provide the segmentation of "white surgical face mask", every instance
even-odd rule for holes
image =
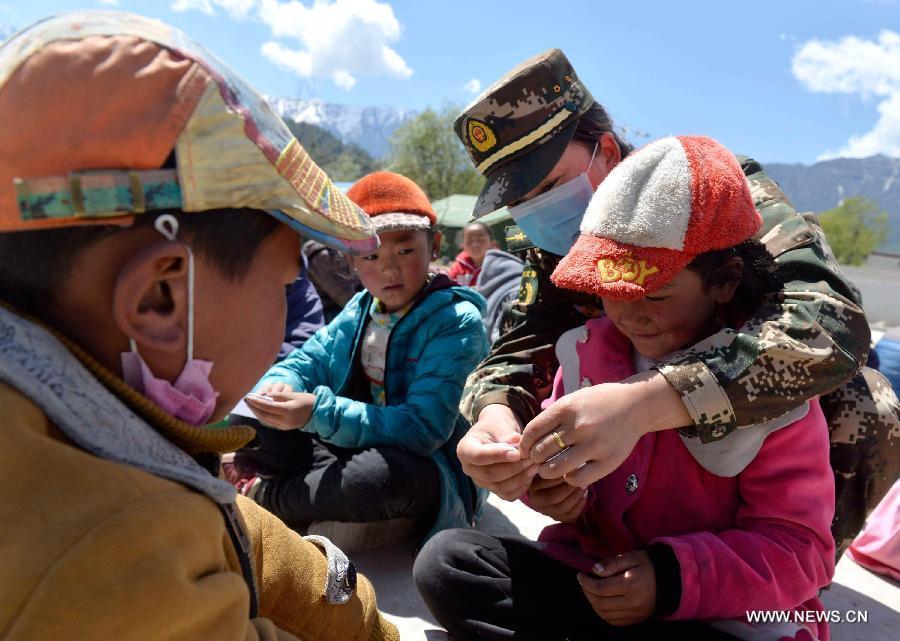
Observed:
[[[537,247],[561,256],[567,253],[579,235],[581,222],[585,211],[594,193],[588,174],[599,145],[595,145],[591,158],[585,170],[575,178],[553,188],[517,206],[509,207],[509,212],[522,231]]]

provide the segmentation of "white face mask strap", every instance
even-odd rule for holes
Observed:
[[[185,245],[188,255],[188,315],[187,362],[190,362],[193,358],[194,316],[194,258],[190,247]],[[164,214],[157,217],[154,223],[155,229],[167,239],[173,242],[177,241],[177,236],[179,228],[178,220],[170,214]],[[134,351],[133,340],[132,342],[132,348]]]
[[[599,147],[600,139],[598,139],[595,144],[590,161],[585,172],[589,174],[591,168],[594,160],[596,156],[596,153]]]

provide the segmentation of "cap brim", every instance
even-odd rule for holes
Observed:
[[[366,238],[353,240],[313,228],[297,220],[281,210],[266,210],[269,214],[276,218],[298,233],[306,240],[314,240],[343,253],[354,255],[368,255],[372,253],[379,247],[380,243],[378,236],[374,234]]]
[[[685,267],[690,263],[694,256],[686,252],[668,249],[639,247],[588,234],[581,234],[570,251],[558,264],[551,277],[553,283],[560,287],[616,300],[636,300],[666,286]]]
[[[576,117],[559,131],[551,134],[549,139],[510,161],[505,162],[494,171],[487,174],[485,184],[475,204],[471,222],[522,198],[542,181],[558,163],[574,134],[578,121]]]

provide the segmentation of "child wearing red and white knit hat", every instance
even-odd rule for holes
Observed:
[[[617,299],[635,299],[661,288],[698,255],[704,252],[732,247],[753,236],[763,223],[754,206],[747,181],[734,155],[713,139],[700,136],[665,137],[649,144],[627,158],[611,172],[598,188],[587,209],[581,227],[581,236],[553,273],[552,280],[559,286]]]
[[[700,620],[740,639],[829,639],[817,593],[833,576],[834,542],[829,528],[834,514],[834,482],[830,466],[828,429],[816,398],[788,415],[740,428],[725,440],[703,444],[697,436],[672,430],[650,431],[639,438],[624,463],[586,490],[565,522],[547,527],[540,535],[543,553],[578,572],[578,582],[598,616],[615,625],[652,624],[653,619]],[[698,381],[713,374],[685,348],[720,334],[723,325],[737,327],[760,305],[763,295],[778,291],[775,261],[752,236],[762,227],[743,174],[733,154],[709,137],[669,137],[650,144],[622,161],[599,186],[585,214],[579,238],[552,275],[556,285],[600,295],[606,315],[561,335],[556,348],[560,363],[547,408],[564,395],[578,396],[582,387],[615,383],[679,358],[690,365]],[[580,436],[561,426],[538,445],[552,453],[578,442]],[[749,622],[744,613],[755,610],[795,611],[797,615],[783,623]],[[728,351],[727,341],[707,346]],[[741,340],[737,331],[725,335]]]

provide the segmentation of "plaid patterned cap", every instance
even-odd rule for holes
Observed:
[[[224,208],[249,208],[265,210],[304,235],[349,253],[371,253],[378,245],[371,220],[330,181],[263,99],[241,77],[183,33],[159,21],[121,12],[89,11],[63,15],[41,21],[7,40],[0,50],[0,233],[88,224],[130,224],[136,214],[171,209],[193,212]],[[167,161],[174,152],[175,169]]]
[[[455,121],[454,128],[476,167],[487,179],[473,211],[473,220],[518,200],[540,183],[558,162],[574,133],[578,120],[594,103],[594,99],[578,78],[573,67],[561,50],[553,49],[527,60],[506,74],[474,100]]]

